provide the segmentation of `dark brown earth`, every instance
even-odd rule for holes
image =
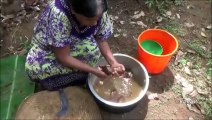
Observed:
[[[176,80],[175,76],[178,74],[190,80],[191,84],[195,86],[195,88],[199,88],[197,80],[206,83],[212,79],[207,77],[205,74],[209,57],[202,56],[197,52],[191,52],[187,44],[199,39],[207,51],[211,51],[211,30],[204,29],[211,23],[211,0],[187,1],[181,6],[172,5],[170,10],[174,19],[163,18],[163,22],[156,22],[159,15],[156,11],[147,8],[147,7],[142,0],[110,0],[108,1],[110,8],[108,12],[113,17],[118,19],[113,20],[114,26],[114,36],[110,37],[108,41],[114,53],[121,53],[136,57],[137,53],[137,43],[136,39],[141,32],[149,28],[153,28],[157,27],[162,28],[174,21],[178,23],[177,26],[180,27],[177,33],[171,33],[177,37],[180,45],[178,50],[184,53],[191,65],[200,64],[201,66],[200,71],[202,71],[200,75],[196,75],[195,73],[187,74],[183,71],[182,66],[175,65],[177,53],[174,55],[169,64],[169,67],[166,68],[163,73],[156,75],[151,75],[149,90],[147,94],[133,110],[127,113],[120,114],[116,114],[101,110],[102,118],[107,119],[203,119],[206,117],[199,107],[194,110],[189,109],[184,98],[181,94],[182,90],[178,93],[172,88],[179,84]],[[40,11],[28,11],[26,17],[22,21],[22,23],[16,26],[13,24],[11,28],[12,21],[8,20],[9,26],[1,24],[0,28],[1,30],[0,52],[1,51],[0,57],[5,57],[14,54],[26,54],[26,49],[24,41],[30,41],[33,33],[34,24]],[[131,19],[135,11],[140,11],[142,10],[146,15],[137,19],[138,20]],[[208,90],[206,96],[211,96],[211,84],[208,83],[206,86],[199,86]],[[147,27],[131,24],[131,22],[141,21],[148,26]],[[158,96],[154,99],[148,99],[148,96],[154,93]],[[184,25],[188,22],[191,22],[195,25],[189,28]],[[176,18],[176,14],[180,14],[180,18]],[[206,36],[201,35],[202,30]],[[14,9],[12,6],[6,9]],[[11,13],[16,14],[16,10]],[[119,21],[124,21],[124,25],[123,23]]]

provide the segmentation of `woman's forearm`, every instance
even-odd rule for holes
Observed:
[[[81,70],[87,72],[95,73],[96,72],[96,68],[94,68],[86,64],[75,58],[71,56],[70,55],[69,50],[70,52],[70,47],[68,46],[61,48],[53,48],[52,50],[54,51],[56,59],[64,66],[71,68],[73,68]]]
[[[62,58],[64,59],[59,60],[61,64],[67,67],[72,68],[78,69],[86,72],[95,73],[96,71],[96,69],[86,64],[71,56],[67,56],[67,57]]]
[[[98,41],[99,48],[102,54],[105,58],[107,62],[111,65],[117,62],[113,55],[107,42],[108,41],[102,40],[98,40],[97,43]]]

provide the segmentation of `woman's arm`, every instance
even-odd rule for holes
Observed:
[[[99,48],[102,54],[105,58],[106,60],[111,66],[114,70],[115,74],[116,72],[117,71],[121,72],[125,71],[125,67],[121,64],[120,65],[114,57],[106,40],[97,40],[97,42],[99,46]]]
[[[55,55],[57,60],[63,65],[70,68],[75,68],[79,70],[82,70],[83,71],[92,73],[101,78],[107,77],[106,76],[106,74],[105,73],[101,71],[96,68],[94,68],[86,64],[71,56],[70,55],[70,47],[68,46],[64,46],[66,47],[52,47],[52,49]]]

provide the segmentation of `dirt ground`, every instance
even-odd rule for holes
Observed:
[[[205,119],[206,111],[204,111],[203,107],[195,102],[197,96],[205,95],[209,98],[212,96],[211,89],[211,77],[209,77],[205,74],[208,67],[207,63],[210,58],[211,44],[211,31],[208,25],[211,25],[211,0],[191,1],[186,1],[180,6],[173,5],[166,15],[168,15],[159,20],[160,16],[156,10],[148,9],[143,0],[108,0],[109,8],[110,8],[108,12],[111,16],[114,26],[114,32],[113,36],[109,38],[109,43],[113,52],[127,54],[136,58],[137,52],[137,43],[136,39],[141,32],[149,28],[168,28],[165,26],[174,27],[170,25],[174,21],[178,24],[174,25],[179,29],[170,32],[177,37],[180,45],[178,51],[171,60],[168,67],[164,71],[164,72],[158,75],[151,75],[149,88],[147,94],[133,110],[127,113],[121,114],[115,114],[102,111],[102,115],[104,119],[182,119]],[[37,21],[38,15],[41,12],[44,5],[40,5],[40,10],[36,9],[30,10],[20,15],[24,14],[24,18],[18,18],[22,21],[19,25],[17,20],[6,20],[7,24],[1,23],[1,35],[0,50],[1,52],[0,57],[5,57],[14,54],[25,54],[26,52],[27,43],[31,38],[33,34],[33,27],[35,22]],[[201,51],[196,51],[187,45],[191,43],[200,40],[204,53],[209,52],[209,57],[202,55]],[[136,11],[143,11],[142,16],[137,19],[132,18]],[[189,94],[182,94],[185,92],[183,88],[192,88]],[[178,78],[183,78],[187,80],[187,86],[182,84],[182,79]],[[192,68],[197,64],[201,66],[197,70]],[[179,61],[187,61],[185,65],[181,65]],[[143,24],[137,24],[140,20]],[[194,96],[192,93],[196,92]],[[155,96],[152,99],[151,96]]]

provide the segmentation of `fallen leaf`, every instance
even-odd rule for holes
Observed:
[[[117,30],[119,33],[122,32],[122,29],[118,29],[117,27]]]
[[[188,4],[187,9],[193,9],[195,7],[191,5],[189,5]]]
[[[137,40],[137,39],[134,35],[133,38],[136,42]]]
[[[205,51],[208,49],[204,46],[202,45],[200,47]]]
[[[206,38],[207,37],[205,33],[203,32],[201,32],[201,36],[205,37]]]
[[[201,28],[201,31],[205,32],[205,28]]]
[[[136,14],[132,16],[132,19],[137,19],[141,17],[141,16],[145,16],[145,14],[142,10],[139,14]]]
[[[159,27],[159,26],[155,26],[154,29],[160,28]]]
[[[178,19],[180,19],[181,18],[179,14],[178,13],[176,14]]]
[[[167,16],[171,16],[172,15],[171,11],[167,11],[166,14]]]
[[[137,21],[137,25],[142,26],[142,28],[146,28],[148,26],[141,21]]]
[[[16,16],[14,14],[6,15],[5,16],[1,14],[2,19],[3,18],[1,22],[5,22],[6,20],[14,18]]]
[[[123,37],[127,37],[127,34],[125,33],[122,34]]]
[[[134,15],[139,13],[139,11],[135,11],[134,14]]]
[[[183,69],[186,74],[191,75],[191,72],[188,66],[185,66],[184,69]]]
[[[161,22],[162,22],[163,18],[160,16],[159,16],[156,18],[158,23]]]
[[[38,12],[40,11],[40,8],[37,6],[36,5],[33,9]]]
[[[180,49],[177,53],[175,60],[175,65],[177,65],[178,64],[180,59],[181,59],[184,54]]]
[[[136,24],[136,22],[132,22],[134,21],[130,22],[130,24]]]
[[[193,85],[189,84],[187,86],[182,88],[182,93],[183,95],[187,95],[193,92],[194,88]]]
[[[190,116],[189,119],[190,120],[194,120],[194,118]]]
[[[197,88],[197,92],[202,95],[208,95],[208,92],[203,90],[199,88]]]
[[[212,29],[212,25],[208,25],[206,28],[210,30]]]
[[[194,54],[197,53],[193,50],[187,49],[187,52]]]
[[[124,21],[120,21],[120,25],[121,23],[122,25],[126,22]]]
[[[121,35],[119,34],[114,34],[114,37],[119,37]]]
[[[190,22],[186,22],[188,23],[185,23],[185,26],[189,28],[196,26],[193,24],[195,23]]]
[[[196,97],[198,94],[197,90],[193,90],[189,95],[192,97]]]
[[[157,93],[153,93],[153,94],[148,95],[148,99],[150,100],[159,99],[158,96],[158,94]]]

